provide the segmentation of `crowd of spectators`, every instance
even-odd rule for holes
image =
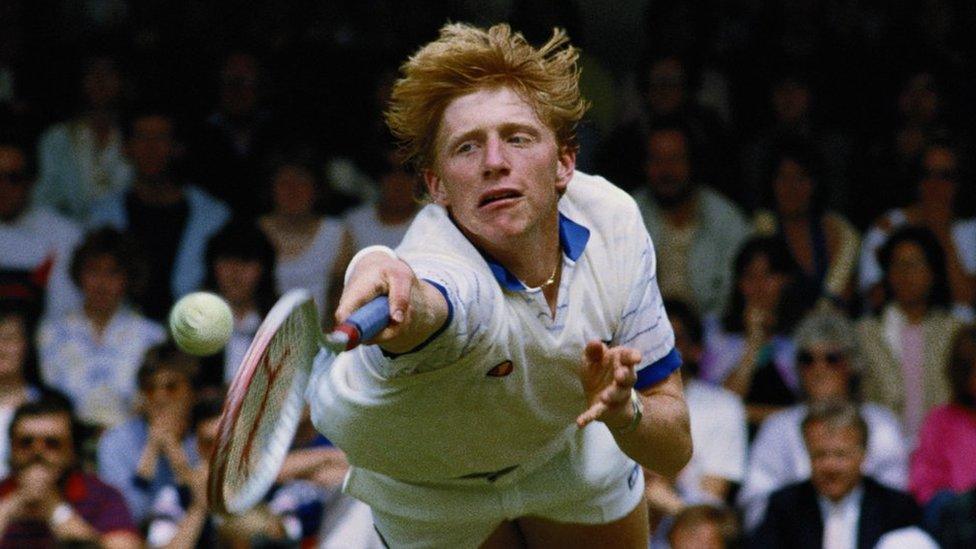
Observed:
[[[258,2],[248,8],[189,3],[106,0],[26,2],[0,2],[0,548],[45,539],[160,546],[261,545],[376,546],[368,510],[338,490],[348,463],[305,421],[274,492],[252,513],[231,519],[207,515],[204,488],[222,392],[274,298],[293,287],[309,288],[327,326],[351,255],[371,243],[396,246],[420,206],[414,198],[417,175],[400,166],[381,114],[399,62],[448,19],[485,23],[506,20],[535,42],[560,25],[583,50],[582,87],[594,106],[579,129],[578,169],[604,176],[633,195],[655,244],[657,275],[682,357],[695,454],[677,479],[646,474],[655,546],[863,547],[976,546],[976,229],[976,189],[972,173],[976,53],[966,35],[976,22],[976,9],[965,1],[874,2],[633,0],[619,9],[645,14],[637,19],[596,12],[586,3],[551,0]],[[182,353],[166,340],[165,316],[177,298],[201,288],[222,295],[235,313],[232,341],[220,354],[200,360]],[[638,45],[613,41],[637,35]]]

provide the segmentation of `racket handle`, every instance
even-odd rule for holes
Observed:
[[[375,298],[354,312],[343,322],[334,328],[325,338],[326,343],[334,352],[339,352],[353,349],[365,340],[371,339],[388,326],[390,321],[388,297],[384,295]]]

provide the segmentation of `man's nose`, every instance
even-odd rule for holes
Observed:
[[[500,138],[493,136],[487,140],[485,144],[483,160],[484,175],[489,176],[501,172],[507,171],[509,167],[503,144]]]

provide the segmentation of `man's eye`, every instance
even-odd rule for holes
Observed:
[[[530,142],[530,137],[522,134],[517,134],[509,137],[508,141],[513,144],[521,145],[522,144],[526,144]]]
[[[474,150],[474,144],[469,142],[468,143],[464,143],[458,146],[455,150],[455,154],[464,154],[470,152]]]

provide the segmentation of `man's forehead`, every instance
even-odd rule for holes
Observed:
[[[20,418],[14,429],[15,433],[20,434],[52,434],[59,435],[70,434],[70,421],[67,413],[51,413],[49,414],[27,416]]]
[[[544,125],[532,105],[512,89],[506,86],[482,88],[455,98],[449,102],[442,116],[441,129],[448,132],[464,132],[484,126],[502,123],[518,123]]]

